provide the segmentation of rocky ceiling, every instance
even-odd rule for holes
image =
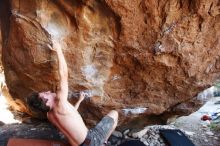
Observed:
[[[19,100],[21,104],[26,106],[26,98],[34,91],[43,91],[50,90],[54,91],[58,81],[57,70],[57,59],[56,54],[49,49],[48,45],[51,45],[52,39],[63,39],[62,48],[68,64],[69,74],[69,91],[74,92],[86,90],[92,94],[91,99],[83,102],[80,111],[87,123],[93,124],[110,110],[115,109],[120,110],[120,123],[124,123],[137,119],[141,120],[152,115],[160,115],[167,112],[169,116],[177,113],[181,113],[191,112],[198,107],[194,97],[202,90],[220,79],[220,2],[217,0],[74,0],[56,0],[52,1],[46,0],[11,0],[10,2],[4,0],[0,2],[2,6],[1,13],[1,19],[2,23],[1,27],[3,44],[2,55],[7,85],[10,93],[14,100]],[[40,114],[32,111],[27,107],[26,111],[36,117],[40,117]],[[70,99],[73,103],[77,99]]]

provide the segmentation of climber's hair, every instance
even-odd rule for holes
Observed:
[[[39,98],[39,93],[35,92],[34,92],[28,96],[27,99],[27,103],[30,109],[36,112],[49,112],[50,108],[47,106],[46,105],[42,100],[43,99]]]

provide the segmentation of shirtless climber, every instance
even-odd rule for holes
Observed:
[[[74,106],[69,103],[67,99],[68,95],[68,70],[66,62],[59,42],[53,42],[53,48],[57,53],[59,65],[59,71],[60,79],[59,88],[55,94],[50,91],[37,93],[31,95],[31,102],[28,103],[34,105],[33,98],[35,103],[37,98],[41,104],[45,104],[42,106],[34,107],[37,108],[45,106],[48,108],[47,116],[50,122],[51,122],[67,137],[69,141],[72,146],[100,146],[106,143],[111,134],[116,127],[118,119],[118,115],[117,111],[113,110],[109,113],[93,128],[89,130],[86,126],[81,116],[77,110],[78,110],[80,103],[85,99],[85,93],[81,93],[78,101]]]

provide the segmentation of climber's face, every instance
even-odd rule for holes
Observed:
[[[39,99],[40,97],[47,107],[48,106],[51,110],[53,108],[56,95],[56,93],[52,93],[51,91],[48,91],[44,92],[40,92],[39,95]]]

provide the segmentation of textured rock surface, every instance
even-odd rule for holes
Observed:
[[[48,123],[44,122],[39,123],[38,121],[38,123],[26,124],[11,124],[0,126],[0,134],[1,136],[0,141],[0,145],[3,146],[7,146],[8,139],[13,137],[16,138],[20,138],[35,139],[39,139],[52,140],[61,141],[67,143],[67,141],[62,133],[61,133],[54,127]]]
[[[69,74],[69,87],[71,91],[90,90],[93,96],[90,101],[84,102],[80,110],[83,116],[88,123],[93,123],[99,119],[111,109],[116,109],[121,110],[120,122],[129,121],[137,116],[138,113],[145,113],[141,116],[152,115],[158,115],[163,113],[168,110],[168,116],[174,112],[181,112],[190,107],[192,111],[196,104],[193,101],[188,104],[180,104],[190,100],[199,92],[206,87],[211,85],[220,78],[220,50],[220,5],[218,0],[116,0],[84,0],[80,1],[62,0],[53,1],[21,0],[12,0],[10,3],[11,7],[7,7],[7,0],[0,1],[5,7],[1,9],[2,19],[2,29],[4,46],[3,49],[3,63],[5,70],[6,80],[10,93],[14,99],[18,99],[25,105],[26,98],[32,91],[55,90],[57,83],[57,61],[56,54],[49,50],[48,44],[51,44],[52,39],[63,39],[63,51],[68,62]]]

